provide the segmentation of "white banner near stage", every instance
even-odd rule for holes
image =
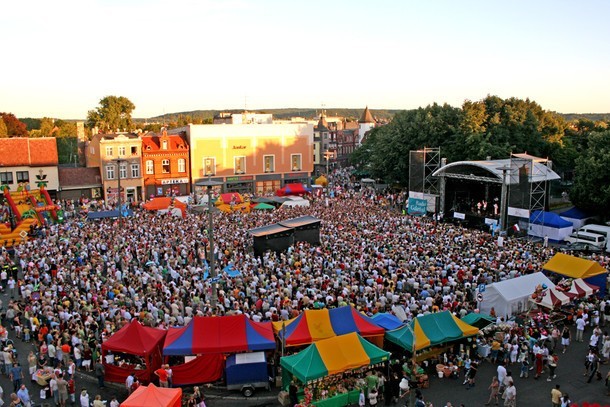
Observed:
[[[457,219],[464,220],[465,220],[465,214],[463,213],[458,212],[454,212],[454,213],[453,217]]]
[[[525,218],[529,220],[530,216],[530,211],[527,209],[512,207],[508,206],[508,212],[507,210],[508,216],[512,216],[521,218]]]

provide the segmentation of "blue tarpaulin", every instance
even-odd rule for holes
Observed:
[[[378,313],[372,316],[373,322],[387,330],[392,330],[400,328],[405,325],[399,318],[392,314],[384,313]]]
[[[550,212],[545,212],[537,210],[532,212],[530,216],[530,223],[535,224],[547,226],[555,228],[561,228],[572,227],[572,223],[560,217],[558,214]]]
[[[578,219],[585,219],[591,217],[591,216],[582,210],[576,207],[572,207],[572,208],[566,211],[559,213],[560,216],[565,218]]]
[[[118,218],[119,214],[119,210],[112,210],[110,211],[103,211],[89,212],[87,215],[87,219],[90,220],[94,219],[111,218]],[[129,210],[123,212],[121,215],[125,217],[133,215],[133,211],[129,209]]]

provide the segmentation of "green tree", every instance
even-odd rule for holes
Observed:
[[[0,116],[3,120],[7,128],[7,133],[8,137],[28,137],[28,133],[27,129],[26,124],[22,122],[18,119],[11,113],[0,113]]]
[[[397,182],[404,186],[408,186],[409,151],[429,147],[441,147],[441,151],[445,156],[445,147],[448,156],[454,156],[456,150],[455,139],[461,119],[461,110],[447,105],[435,104],[422,108],[400,112],[396,114],[389,124],[375,129],[370,133],[366,141],[354,154],[351,161],[370,172],[373,177],[383,179],[388,182]]]
[[[77,133],[77,124],[74,122],[70,122],[59,119],[55,121],[55,126],[59,129],[55,133],[55,135],[58,139],[68,137],[76,137]]]
[[[77,167],[78,163],[78,144],[76,136],[67,136],[65,137],[59,137],[56,139],[57,143],[58,157],[59,164],[71,164]]]
[[[591,211],[595,213],[604,213],[607,217],[607,211],[610,206],[610,183],[606,180],[610,179],[610,131],[607,130],[602,132],[592,132],[588,138],[588,146],[586,150],[576,161],[574,184],[570,193],[570,197],[573,203],[580,208]]]
[[[8,133],[7,126],[1,116],[0,119],[0,138],[4,138],[8,137]]]
[[[122,96],[107,96],[100,100],[100,106],[95,110],[88,111],[86,126],[91,129],[97,127],[100,131],[104,133],[120,131],[131,131],[134,127],[131,115],[136,106],[130,100]]]

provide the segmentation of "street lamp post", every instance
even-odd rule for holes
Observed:
[[[212,190],[214,186],[218,186],[224,184],[221,182],[212,180],[210,175],[207,180],[196,183],[197,186],[203,186],[207,188],[208,202],[208,220],[209,224],[208,229],[208,237],[210,245],[209,254],[210,279],[212,282],[211,286],[212,290],[211,306],[215,309],[217,302],[217,292],[216,273],[214,253],[213,219],[212,208],[213,210],[212,195]]]
[[[121,202],[122,204],[121,187],[121,164],[127,161],[125,159],[117,158],[116,160],[112,160],[117,164],[118,182],[118,192],[117,190],[118,198],[117,200],[118,204],[118,219],[120,225],[121,223],[122,217]]]

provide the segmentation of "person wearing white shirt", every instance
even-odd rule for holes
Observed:
[[[575,321],[576,327],[576,341],[583,342],[583,336],[586,325],[586,323],[585,319],[581,316]]]

